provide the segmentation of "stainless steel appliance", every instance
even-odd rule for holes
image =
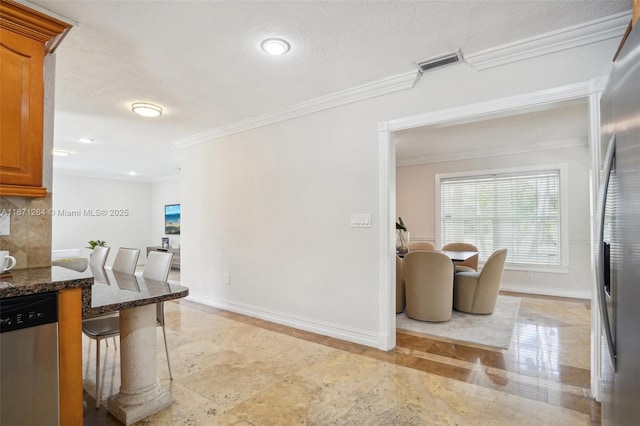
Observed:
[[[59,382],[58,359],[58,311],[57,292],[0,299],[0,426],[59,426]]]
[[[640,395],[640,130],[640,28],[635,27],[628,36],[614,63],[606,88],[601,99],[602,134],[601,139],[605,153],[601,185],[598,198],[598,235],[597,251],[598,303],[604,325],[606,340],[603,344],[602,399],[602,425],[637,425],[640,418],[640,405],[637,400]]]

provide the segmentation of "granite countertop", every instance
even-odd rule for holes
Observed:
[[[189,292],[188,288],[177,283],[151,280],[139,276],[123,274],[104,269],[88,269],[82,272],[58,266],[12,270],[12,277],[0,280],[0,299],[24,295],[42,293],[72,288],[82,288],[83,317],[88,317],[163,301],[186,297]]]
[[[17,296],[42,293],[77,287],[90,289],[95,280],[90,270],[81,273],[74,270],[58,266],[46,267],[20,269],[11,269],[12,277],[0,279],[0,299]]]
[[[138,275],[130,275],[116,272],[106,269],[92,270],[95,277],[95,283],[90,289],[91,294],[89,303],[85,303],[85,298],[83,293],[83,315],[87,317],[159,302],[186,297],[189,292],[188,288],[177,283],[146,279]]]

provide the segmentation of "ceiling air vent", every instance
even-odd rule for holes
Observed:
[[[459,49],[452,52],[446,54],[433,57],[417,63],[420,73],[439,67],[450,64],[458,62],[462,60],[462,54]]]

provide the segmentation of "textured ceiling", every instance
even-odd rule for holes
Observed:
[[[73,156],[54,159],[54,169],[79,174],[126,178],[129,171],[136,170],[138,180],[149,181],[179,174],[179,154],[172,142],[239,121],[352,87],[415,70],[414,62],[459,48],[467,54],[629,10],[630,1],[339,1],[226,1],[52,1],[36,0],[35,4],[77,22],[57,51],[55,146],[73,151]],[[270,58],[258,48],[262,39],[274,36],[285,37],[293,45],[289,54]],[[130,112],[130,104],[136,101],[151,101],[163,106],[166,114],[156,119],[141,118]],[[96,142],[87,146],[76,141],[81,137],[93,138]]]

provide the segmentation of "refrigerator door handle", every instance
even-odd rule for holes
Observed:
[[[597,248],[596,271],[598,302],[605,330],[606,338],[613,369],[616,372],[616,354],[608,312],[605,290],[605,266],[604,227],[606,202],[610,178],[611,173],[615,156],[616,135],[613,133],[604,160],[604,167],[602,179],[598,194],[597,204],[598,208],[597,235]]]

